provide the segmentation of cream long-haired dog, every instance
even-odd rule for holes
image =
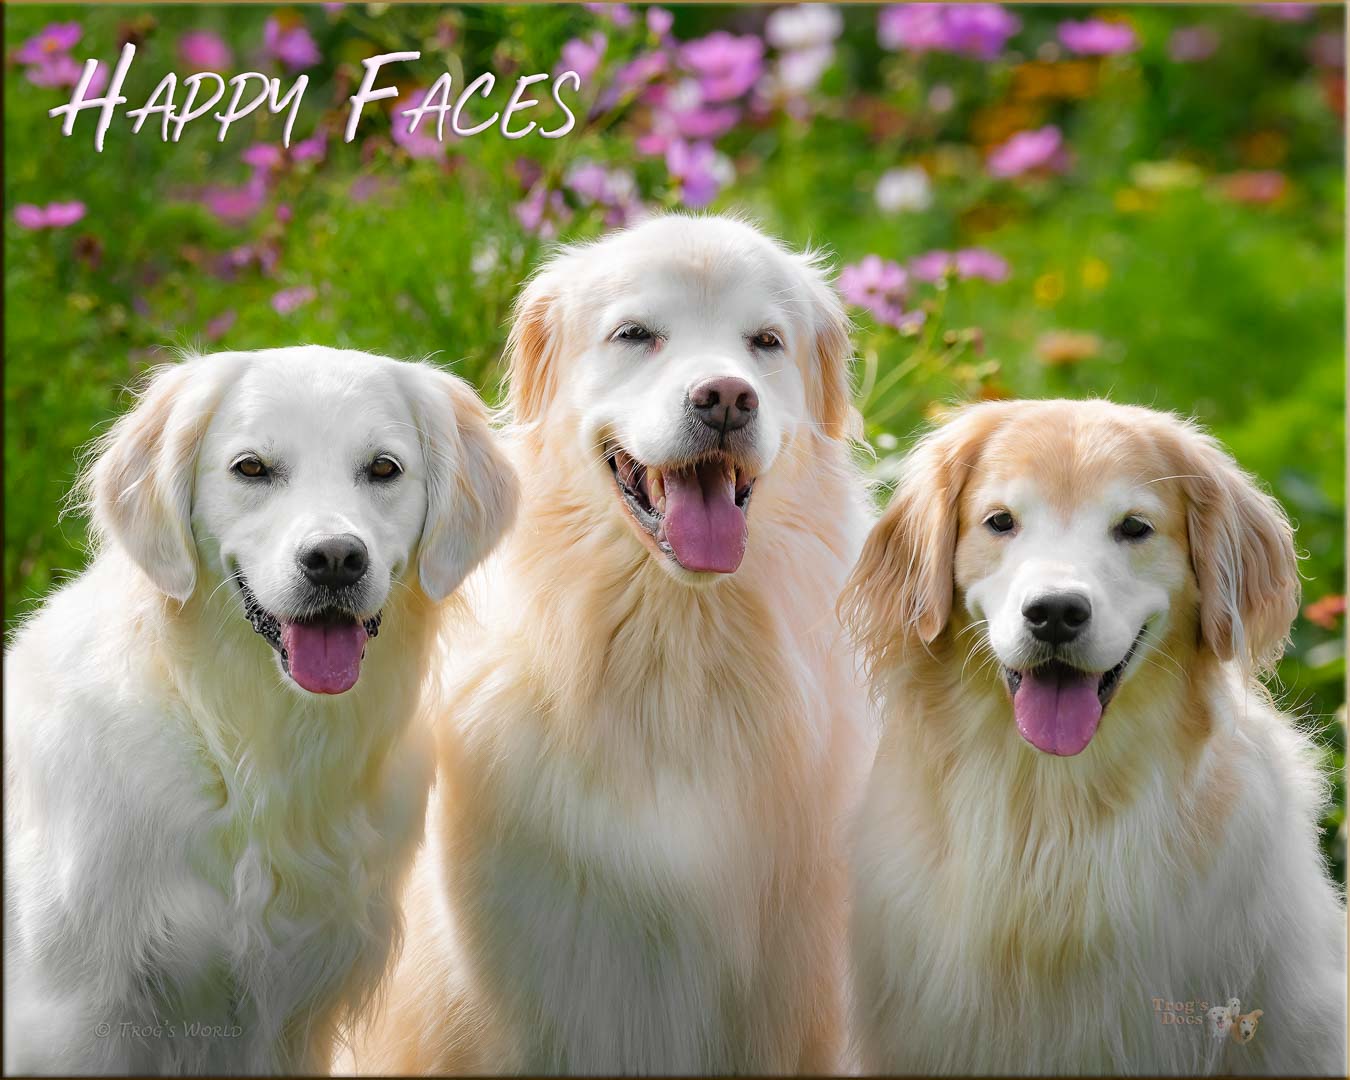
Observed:
[[[860,817],[852,863],[857,1018],[864,1068],[885,1073],[1344,1073],[1346,1060],[1345,912],[1317,850],[1317,820],[1324,796],[1313,747],[1253,677],[1277,658],[1296,611],[1299,588],[1291,527],[1282,512],[1209,436],[1170,415],[1098,401],[1029,401],[973,405],[919,442],[892,501],[870,538],[843,599],[867,651],[885,708],[885,729]],[[1231,995],[1262,1006],[1261,1036],[1247,1045],[1209,1038],[1202,1024],[1165,1025],[1157,1001],[1224,1000]]]
[[[26,621],[5,660],[5,1070],[20,1073],[325,1072],[336,1026],[371,998],[400,932],[396,896],[422,829],[434,758],[429,726],[416,714],[441,602],[510,525],[517,486],[494,443],[483,406],[463,382],[428,366],[317,346],[197,357],[165,369],[102,441],[86,481],[94,525],[103,542],[91,566]]]
[[[833,607],[870,524],[865,491],[849,459],[848,324],[816,261],[790,252],[747,225],[724,218],[664,217],[556,255],[521,294],[511,344],[510,400],[523,494],[520,521],[474,594],[481,625],[454,635],[478,646],[462,660],[447,706],[428,836],[407,900],[408,940],[383,1013],[355,1056],[358,1071],[648,1073],[825,1071],[835,1067],[842,1038],[845,865],[839,820],[866,749],[866,695]]]

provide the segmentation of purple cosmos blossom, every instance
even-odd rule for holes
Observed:
[[[707,103],[700,84],[692,79],[686,79],[672,86],[664,85],[653,87],[645,97],[652,107],[651,128],[637,137],[636,144],[640,153],[650,156],[664,155],[675,140],[714,140],[733,128],[740,118],[742,110],[737,105]]]
[[[271,297],[271,305],[279,315],[288,315],[314,300],[317,294],[315,289],[311,286],[297,286],[281,290]]]
[[[1005,258],[984,248],[967,248],[958,250],[955,254],[955,266],[958,277],[965,280],[980,279],[994,283],[1001,283],[1007,280],[1010,275],[1010,266]]]
[[[859,263],[844,266],[839,274],[838,287],[845,302],[869,311],[878,323],[904,329],[914,328],[922,324],[926,315],[920,311],[906,311],[905,307],[909,294],[909,278],[905,270],[896,262],[873,254],[865,256]]]
[[[1171,59],[1178,63],[1198,62],[1208,59],[1217,51],[1220,41],[1217,31],[1208,26],[1198,25],[1197,26],[1177,28],[1171,35],[1168,42],[1168,52]]]
[[[252,176],[245,184],[238,186],[217,185],[207,188],[202,194],[200,202],[211,212],[223,221],[233,224],[241,223],[255,215],[261,208],[266,196],[266,179],[260,171],[255,170]]]
[[[1252,13],[1275,21],[1294,22],[1303,22],[1312,18],[1316,11],[1317,5],[1308,3],[1294,3],[1259,3],[1251,5],[1249,9]]]
[[[291,159],[295,162],[300,162],[314,160],[321,160],[325,157],[328,138],[327,130],[320,129],[308,138],[299,141],[290,148]],[[424,119],[423,124],[427,123]]]
[[[949,274],[956,274],[956,260],[951,252],[944,250],[931,250],[915,257],[908,263],[908,273],[916,279],[928,283],[936,283]]]
[[[658,6],[654,6],[647,9],[646,16],[646,25],[649,32],[659,38],[665,38],[672,29],[674,19],[673,13],[666,9]]]
[[[275,15],[267,20],[264,29],[264,50],[267,55],[281,62],[289,72],[298,72],[314,66],[320,62],[321,56],[316,43],[303,24],[285,24]]]
[[[690,208],[700,208],[709,204],[735,173],[729,162],[717,152],[710,142],[702,141],[688,142],[676,138],[665,151],[666,166],[670,176],[679,182],[682,202]]]
[[[556,236],[560,227],[565,226],[572,216],[560,191],[550,189],[542,182],[535,185],[523,200],[514,206],[514,213],[523,228],[543,239],[551,239]]]
[[[986,163],[990,174],[997,177],[1014,177],[1033,170],[1061,171],[1067,167],[1067,153],[1059,127],[1048,125],[1036,130],[1018,132],[990,152]]]
[[[25,76],[31,84],[43,87],[73,87],[79,84],[85,64],[68,55],[62,54],[48,58],[43,63],[25,68]],[[96,97],[107,87],[109,80],[109,66],[102,62],[96,62],[95,72],[86,91],[86,97]]]
[[[77,201],[55,202],[42,206],[31,204],[20,204],[15,207],[13,216],[17,224],[22,228],[30,230],[67,227],[81,220],[86,215],[86,207],[84,203]]]
[[[1008,39],[1020,29],[1021,21],[998,4],[980,3],[907,3],[882,8],[878,18],[878,38],[882,47],[893,50],[902,49],[914,52],[944,51],[991,61],[1002,51]]]
[[[574,38],[565,43],[560,52],[560,59],[557,72],[569,71],[575,71],[583,83],[589,80],[599,67],[607,47],[607,38],[603,33],[595,32],[587,39]]]
[[[406,111],[415,109],[424,104],[429,93],[429,88],[422,87],[406,91],[394,104],[391,119],[391,134],[394,142],[414,159],[426,159],[444,157],[445,147],[437,135],[436,118],[432,113],[423,114],[419,122],[416,116],[405,115]]]
[[[566,175],[565,184],[584,205],[597,205],[605,208],[605,220],[607,225],[614,227],[626,224],[642,210],[641,204],[637,197],[637,187],[632,171],[620,168],[610,170],[595,162],[581,161],[572,167]]]
[[[758,81],[763,70],[763,41],[752,35],[737,36],[724,31],[716,31],[704,37],[688,42],[680,49],[680,60],[683,67],[697,78],[705,101],[713,103],[730,101],[743,95]]]
[[[636,17],[631,8],[626,3],[604,2],[586,3],[582,5],[585,9],[606,19],[618,27],[628,27],[634,24]]]
[[[42,64],[54,56],[67,53],[82,37],[82,28],[78,22],[51,24],[42,29],[39,33],[25,42],[15,54],[15,60],[21,64]]]
[[[1138,39],[1132,27],[1126,24],[1095,19],[1078,21],[1066,21],[1059,25],[1058,36],[1061,43],[1072,52],[1084,55],[1111,55],[1132,52],[1138,48]]]
[[[266,170],[273,170],[281,167],[284,156],[281,148],[272,144],[259,143],[250,146],[241,153],[241,160],[246,164],[255,169]]]
[[[214,341],[218,340],[226,334],[233,326],[237,318],[236,313],[233,309],[228,309],[207,323],[204,328],[204,335],[207,340]]]
[[[181,60],[187,65],[200,70],[219,71],[230,66],[233,58],[231,50],[221,37],[209,31],[189,31],[180,37],[178,43],[178,53]]]

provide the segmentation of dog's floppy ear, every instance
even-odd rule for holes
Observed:
[[[812,336],[810,357],[812,378],[808,380],[811,407],[825,434],[832,438],[857,438],[862,436],[862,417],[854,406],[850,376],[851,344],[849,319],[839,295],[829,280],[823,254],[809,252],[799,257],[804,286],[809,331]]]
[[[468,384],[453,375],[425,364],[405,365],[416,384],[412,397],[426,463],[427,511],[417,553],[418,580],[425,595],[435,602],[449,596],[494,547],[513,522],[519,493],[516,477],[491,428],[487,408]]]
[[[1188,426],[1173,434],[1180,458],[1176,469],[1187,499],[1187,527],[1192,565],[1200,588],[1201,639],[1220,660],[1236,659],[1251,670],[1263,670],[1278,661],[1298,609],[1301,590],[1291,524],[1279,502],[1261,488],[1212,437]]]
[[[841,595],[840,610],[871,670],[884,665],[911,644],[930,644],[944,630],[951,612],[954,584],[953,562],[958,535],[960,494],[987,438],[1003,417],[1003,410],[996,402],[965,408],[941,427],[923,437],[904,461],[898,485],[886,510],[872,530]]]
[[[119,419],[95,445],[92,463],[80,482],[81,501],[91,514],[94,536],[118,543],[160,591],[183,603],[195,590],[198,566],[195,542],[191,530],[192,493],[198,448],[223,389],[219,363],[213,373],[206,365],[215,359],[200,357],[157,369],[133,409]]]
[[[507,345],[508,367],[508,405],[513,422],[529,426],[540,419],[555,389],[557,360],[561,337],[557,323],[560,286],[555,268],[550,264],[532,278],[523,289],[513,308],[512,324]]]

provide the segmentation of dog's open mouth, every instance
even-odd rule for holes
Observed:
[[[302,620],[283,619],[264,609],[241,574],[235,578],[243,600],[245,616],[255,632],[264,638],[279,654],[284,671],[302,688],[316,694],[341,694],[350,689],[358,680],[367,642],[378,635],[382,614],[363,620],[340,609],[326,609]]]
[[[1026,670],[1004,669],[1004,676],[1011,695],[1018,732],[1033,746],[1046,753],[1058,756],[1074,756],[1083,751],[1095,734],[1104,711],[1120,685],[1121,677],[1136,651],[1143,634],[1142,629],[1123,659],[1106,672],[1086,672],[1058,660],[1052,660]]]
[[[650,539],[661,553],[676,560],[683,569],[696,572],[731,573],[737,570],[745,553],[748,533],[747,515],[755,479],[730,457],[721,453],[710,454],[690,463],[660,468],[643,464],[616,445],[607,454],[621,500],[642,535]]]

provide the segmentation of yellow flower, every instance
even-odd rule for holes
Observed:
[[[1107,264],[1099,258],[1089,257],[1083,261],[1080,272],[1083,286],[1089,290],[1098,291],[1104,288],[1110,279],[1110,270]]]
[[[1052,306],[1063,297],[1065,289],[1064,276],[1058,271],[1052,271],[1038,277],[1033,284],[1033,294],[1037,304],[1044,307]]]

